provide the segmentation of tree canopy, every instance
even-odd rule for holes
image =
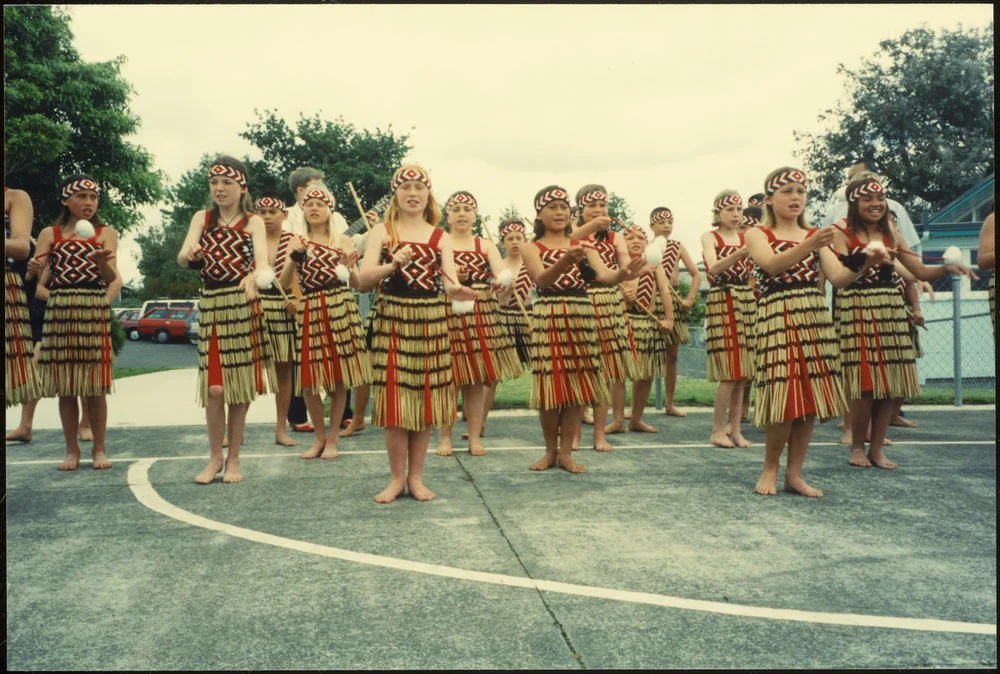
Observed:
[[[925,204],[936,211],[995,169],[993,24],[984,29],[932,31],[926,28],[911,29],[896,39],[885,40],[854,70],[840,64],[837,72],[844,77],[846,97],[818,117],[828,128],[822,133],[794,132],[798,152],[813,180],[812,192],[821,202],[846,183],[844,171],[859,156],[875,160],[877,172],[887,179],[889,195],[912,211]]]
[[[97,178],[102,187],[100,212],[103,220],[121,232],[129,231],[142,221],[136,207],[157,202],[162,195],[162,173],[152,170],[153,158],[145,149],[125,140],[139,129],[139,120],[128,107],[134,89],[120,74],[124,56],[106,62],[91,63],[83,61],[74,47],[69,18],[63,11],[48,5],[4,6],[4,183],[27,191],[32,198],[36,217],[34,232],[56,220],[61,207],[56,189],[64,177],[77,173],[88,173]]]

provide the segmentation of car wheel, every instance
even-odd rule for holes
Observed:
[[[130,340],[134,341],[138,341],[140,339],[140,335],[137,328],[131,328],[128,332],[128,336]]]
[[[170,337],[168,332],[162,330],[158,330],[155,335],[156,341],[162,344],[168,343]]]

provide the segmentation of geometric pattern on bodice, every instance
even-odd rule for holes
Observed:
[[[549,288],[557,290],[576,290],[585,289],[587,285],[582,276],[579,264],[570,264]],[[560,260],[567,252],[569,248],[547,248],[538,242],[532,242],[540,249],[540,258],[546,270]]]
[[[95,284],[107,285],[101,276],[98,264],[90,259],[90,254],[103,247],[95,242],[94,238],[87,240],[60,240],[53,243],[49,256],[49,261],[51,278],[49,287],[53,289],[74,286],[80,284]]]
[[[651,306],[656,288],[656,282],[654,273],[652,269],[648,269],[639,276],[638,283],[634,305],[640,309],[646,309]]]
[[[899,276],[895,269],[895,265],[891,262],[866,269],[862,275],[850,287],[860,287],[874,285],[883,285],[882,277],[887,274],[894,283],[899,283]],[[844,233],[847,239],[848,256],[859,252],[864,253],[867,245],[858,238],[851,229],[834,226]],[[881,239],[886,248],[892,247],[892,243],[884,233]]]
[[[307,242],[307,256],[303,261],[297,263],[297,268],[300,287],[304,293],[327,287],[338,280],[334,269],[340,262],[343,257],[343,253],[340,249],[332,248],[313,242]]]
[[[201,271],[202,280],[220,283],[232,283],[240,281],[253,271],[254,263],[254,255],[251,235],[242,229],[243,219],[235,227],[227,227],[219,225],[203,230],[199,243],[204,251],[204,265]]]
[[[619,267],[615,242],[615,232],[611,231],[607,231],[607,239],[597,239],[592,236],[586,240],[593,244],[603,264],[611,271],[617,271]]]
[[[272,268],[276,276],[280,276],[285,264],[287,249],[290,242],[296,235],[287,231],[281,231],[276,253],[275,263]]]
[[[524,305],[528,306],[532,289],[534,288],[534,283],[529,276],[526,266],[522,264],[512,285],[514,292]],[[517,305],[512,295],[505,307],[513,307]]]
[[[722,283],[745,283],[752,272],[752,267],[746,256],[727,269],[714,276],[708,272],[708,265],[706,264],[706,273],[710,287]],[[715,248],[717,259],[722,259],[733,254],[744,245],[743,235],[739,232],[739,243],[735,245],[725,244],[718,232],[713,232],[716,242]]]
[[[756,282],[756,286],[761,295],[765,295],[787,285],[795,285],[807,283],[812,284],[818,283],[819,277],[819,252],[814,250],[809,253],[804,259],[776,276],[769,275],[761,266],[753,265],[753,272]],[[799,245],[797,242],[777,240],[769,229],[764,229],[769,239],[769,245],[776,255]]]
[[[476,250],[468,251],[460,251],[456,250],[454,253],[454,258],[456,266],[462,266],[466,267],[469,273],[469,282],[479,282],[490,283],[493,278],[487,255]]]
[[[673,240],[668,240],[661,260],[661,265],[669,281],[675,269],[679,259],[680,249],[680,242]]]
[[[440,266],[440,250],[429,242],[423,243],[400,241],[400,247],[408,245],[412,252],[411,261],[399,271],[406,283],[407,289],[434,292],[442,292],[442,287],[438,273]],[[387,246],[383,245],[381,258],[384,263],[392,260]],[[390,282],[395,274],[383,278],[382,284],[387,289],[391,288]],[[436,243],[438,236],[431,239]]]

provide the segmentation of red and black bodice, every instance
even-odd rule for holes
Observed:
[[[753,269],[753,265],[749,263],[749,258],[744,257],[728,268],[715,275],[709,274],[707,260],[705,265],[707,278],[710,286],[738,285],[745,285]],[[738,236],[739,243],[734,245],[726,244],[718,232],[712,232],[715,239],[715,251],[718,260],[728,257],[745,245],[743,233],[739,231]]]
[[[254,255],[251,235],[244,230],[248,220],[244,216],[236,223],[230,226],[215,225],[210,227],[209,222],[210,213],[206,211],[206,221],[199,242],[203,252],[203,266],[201,266],[201,275],[204,282],[220,284],[237,284],[254,270]]]
[[[673,273],[677,266],[680,255],[680,242],[673,240],[668,240],[665,247],[664,252],[661,258],[661,265],[665,273],[668,280],[672,277]]]
[[[475,249],[470,251],[454,251],[454,260],[457,267],[465,267],[469,277],[463,282],[464,285],[481,284],[488,284],[493,280],[494,276],[491,270],[487,254],[482,250],[481,241],[477,236],[475,240]]]
[[[652,269],[647,269],[637,278],[637,288],[635,301],[631,310],[636,313],[645,313],[645,310],[650,308],[653,302],[654,295],[657,289],[655,274]]]
[[[540,294],[557,294],[585,290],[587,286],[582,274],[579,264],[570,264],[563,271],[556,281],[547,288],[538,290]],[[540,250],[540,258],[546,270],[560,260],[566,253],[569,248],[548,248],[536,241],[532,243]]]
[[[530,306],[531,291],[535,286],[528,273],[526,266],[522,264],[517,273],[517,275],[512,284],[512,290],[526,307]],[[503,305],[506,308],[516,308],[518,305],[512,294],[507,303]]]
[[[53,241],[49,256],[50,281],[48,285],[50,289],[73,287],[96,287],[103,288],[108,285],[101,276],[99,265],[91,259],[91,254],[102,247],[97,240],[104,227],[96,226],[94,235],[87,239],[68,239],[63,236],[59,226],[52,226]]]
[[[805,258],[776,276],[771,275],[758,265],[753,265],[753,272],[756,282],[756,287],[760,293],[761,297],[765,297],[776,291],[795,288],[811,287],[816,288],[819,280],[819,252],[814,250],[809,253]],[[765,234],[772,250],[775,254],[779,254],[798,245],[796,241],[778,240],[769,228],[761,228]],[[807,232],[806,239],[819,230],[813,229]]]
[[[381,281],[381,288],[386,292],[398,294],[408,293],[435,294],[444,292],[440,277],[441,253],[437,245],[444,231],[436,228],[427,243],[404,241],[399,242],[400,247],[408,245],[412,252],[410,262]],[[393,260],[385,243],[381,252],[380,263],[385,264]]]
[[[306,241],[306,255],[296,263],[300,288],[304,294],[328,288],[342,282],[337,277],[335,269],[341,263],[343,256],[343,250],[326,246],[316,242]]]
[[[870,267],[854,282],[847,287],[849,288],[891,287],[898,284],[899,276],[895,269],[894,265],[891,261],[875,267]],[[841,231],[847,239],[847,253],[838,257],[844,265],[853,271],[858,271],[865,264],[867,243],[861,241],[850,228],[832,225]],[[888,235],[882,234],[881,239],[886,248],[893,247],[893,243]]]

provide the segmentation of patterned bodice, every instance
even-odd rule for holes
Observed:
[[[637,278],[637,289],[634,307],[641,311],[651,307],[656,289],[656,280],[655,275],[652,269],[647,269]]]
[[[466,267],[469,274],[466,284],[479,283],[491,283],[493,276],[487,254],[482,251],[481,243],[481,239],[475,237],[475,249],[470,251],[454,251],[454,260],[457,267]]]
[[[546,289],[550,291],[581,290],[585,289],[587,285],[582,276],[579,264],[570,264],[562,273],[557,280]],[[540,250],[540,258],[546,270],[560,260],[569,248],[548,248],[536,241],[534,245]]]
[[[899,276],[895,269],[894,265],[891,261],[876,267],[870,267],[853,283],[848,287],[853,288],[891,285],[898,284]],[[833,226],[840,230],[847,239],[847,255],[864,254],[867,243],[861,241],[851,229],[834,224]],[[884,233],[880,239],[887,248],[893,247],[893,241]]]
[[[219,225],[208,227],[210,214],[206,210],[205,225],[199,242],[204,254],[204,265],[201,269],[202,280],[219,283],[238,283],[254,270],[254,255],[251,235],[244,230],[247,221],[245,217],[240,219],[236,224],[228,227]]]
[[[705,261],[706,274],[710,287],[722,284],[741,284],[746,283],[752,271],[752,267],[748,262],[748,258],[744,257],[725,270],[714,276],[708,271],[709,264]],[[721,260],[733,254],[740,248],[745,245],[742,231],[738,233],[739,241],[737,245],[726,244],[718,232],[712,232],[715,239],[715,250],[717,258]]]
[[[401,279],[408,290],[415,290],[429,292],[443,292],[443,287],[439,273],[441,261],[441,254],[437,244],[443,234],[443,230],[435,228],[428,242],[424,243],[401,241],[400,246],[408,245],[412,251],[412,257],[408,264],[382,280],[381,284],[383,289],[391,291],[394,286],[392,279]],[[380,259],[383,264],[392,261],[388,248],[384,243]]]
[[[300,262],[296,262],[296,270],[298,274],[300,288],[305,293],[325,288],[340,282],[335,273],[335,267],[340,264],[343,257],[343,250],[331,248],[315,242],[306,241],[307,253],[305,259]]]
[[[95,234],[87,240],[64,238],[59,226],[53,226],[53,243],[48,256],[50,275],[49,289],[54,289],[89,284],[96,284],[101,287],[106,287],[107,283],[102,278],[99,265],[90,259],[90,253],[102,247],[97,241],[103,227],[95,226]]]
[[[514,291],[526,307],[531,306],[530,300],[531,296],[531,292],[535,285],[528,273],[526,266],[522,263],[515,279],[513,280],[512,287]],[[506,308],[518,307],[516,301],[512,295],[510,299],[504,306]]]
[[[819,278],[819,252],[814,250],[808,254],[805,258],[776,276],[771,275],[758,265],[753,265],[753,271],[756,282],[756,286],[761,296],[765,296],[786,286],[792,286],[817,285]],[[765,234],[772,250],[775,254],[779,254],[799,244],[795,241],[777,240],[774,234],[769,228],[760,228]],[[813,229],[807,232],[806,239],[819,230]]]
[[[611,271],[616,271],[619,269],[616,245],[616,232],[608,230],[606,239],[600,239],[593,236],[588,237],[587,241],[593,244],[604,265]]]
[[[288,245],[295,236],[293,233],[283,230],[280,235],[276,251],[275,261],[273,265],[273,270],[276,276],[280,276],[284,267],[286,259]]]
[[[661,264],[668,280],[672,277],[673,273],[677,266],[680,255],[680,242],[673,240],[668,240],[661,260]]]

